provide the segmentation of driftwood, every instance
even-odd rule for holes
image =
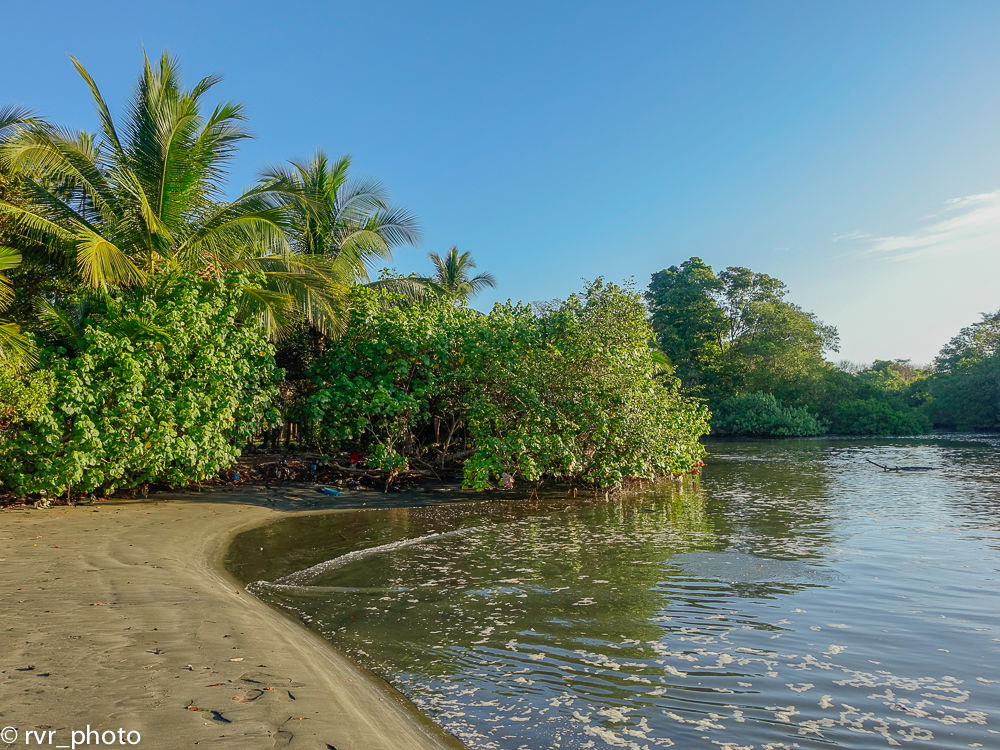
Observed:
[[[335,469],[340,472],[372,478],[380,478],[386,474],[385,470],[375,469],[350,467],[335,463],[329,464]],[[433,472],[413,469],[406,471],[406,476],[411,476],[424,478],[429,477],[436,476]]]
[[[335,470],[346,473],[367,476],[380,476],[384,473],[376,469],[370,469],[350,466],[350,467],[334,462],[329,463]]]
[[[929,471],[934,469],[937,467],[921,466],[899,466],[893,467],[880,464],[865,458],[865,461],[882,469],[887,472],[898,472],[921,471]]]

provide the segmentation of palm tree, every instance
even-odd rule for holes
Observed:
[[[421,233],[416,218],[406,210],[391,205],[384,187],[374,180],[350,181],[348,175],[352,159],[345,155],[331,162],[324,152],[318,151],[308,163],[291,162],[289,167],[274,167],[263,173],[263,184],[281,184],[290,196],[292,217],[288,231],[292,251],[296,256],[326,259],[336,298],[354,285],[388,286],[411,295],[419,291],[411,280],[370,281],[370,268],[376,261],[390,258],[393,247],[417,244]],[[311,307],[307,298],[302,305],[307,310]]]
[[[0,319],[0,366],[11,366],[17,369],[31,365],[36,361],[35,347],[31,340],[23,334],[17,324],[8,320]],[[8,278],[1,272],[9,270],[17,265],[21,259],[20,254],[11,248],[0,246],[0,312],[4,312],[13,300],[13,291]]]
[[[336,257],[349,254],[365,263],[376,258],[387,258],[394,246],[418,243],[420,234],[418,223],[414,216],[403,209],[390,206],[384,187],[376,181],[348,181],[351,156],[342,156],[331,163],[324,152],[318,150],[309,163],[291,162],[291,168],[275,167],[265,172],[263,181],[286,184],[294,195],[292,205],[294,217],[290,232],[296,252]],[[360,266],[358,280],[367,280],[365,266]]]
[[[220,79],[214,76],[201,79],[190,89],[183,88],[176,62],[165,53],[155,68],[147,58],[133,98],[121,123],[115,121],[94,79],[77,59],[72,62],[91,91],[101,126],[98,135],[74,133],[39,123],[30,123],[0,147],[0,165],[17,171],[27,200],[16,204],[0,199],[0,213],[12,217],[24,238],[40,243],[48,253],[71,259],[86,286],[104,291],[139,285],[155,286],[158,275],[179,271],[191,272],[210,282],[219,282],[231,272],[243,272],[238,281],[246,314],[261,321],[273,333],[282,327],[308,302],[305,314],[321,323],[337,314],[332,305],[334,272],[325,256],[307,256],[292,252],[287,237],[293,188],[278,179],[262,182],[228,201],[222,196],[226,169],[240,142],[247,137],[241,104],[222,103],[205,115],[201,99]]]
[[[485,288],[494,288],[496,284],[495,277],[489,273],[482,273],[471,277],[470,272],[477,266],[469,252],[459,253],[457,246],[452,246],[444,257],[432,252],[429,256],[434,264],[435,272],[433,276],[419,279],[432,291],[460,302],[464,302]]]
[[[0,366],[11,366],[18,368],[32,364],[35,360],[35,346],[21,331],[17,323],[4,319],[0,319]],[[16,267],[21,262],[21,253],[16,249],[0,244],[0,312],[5,312],[14,300],[14,292],[12,284],[4,273]],[[33,122],[32,115],[26,110],[14,107],[0,108],[0,144],[5,143],[22,128]],[[0,173],[0,198],[6,198],[9,176]],[[0,235],[1,244],[6,238]]]

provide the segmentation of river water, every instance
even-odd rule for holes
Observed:
[[[292,612],[407,695],[422,710],[473,749],[563,748],[782,750],[790,748],[1000,748],[1000,467],[997,438],[961,437],[872,441],[818,440],[713,443],[703,478],[606,498],[589,496],[456,503],[400,509],[361,510],[282,521],[238,537],[229,564],[260,598]],[[928,472],[884,473],[864,461],[936,467]]]

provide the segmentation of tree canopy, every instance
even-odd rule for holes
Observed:
[[[741,267],[728,267],[717,275],[700,258],[692,257],[679,266],[672,266],[653,275],[646,297],[659,343],[687,387],[711,400],[758,391],[792,390],[813,373],[825,369],[824,353],[837,350],[837,331],[785,299],[787,287],[776,278]]]
[[[965,430],[1000,430],[1000,311],[981,315],[981,320],[963,329],[943,347],[935,361],[935,373],[928,383],[931,416],[940,427]]]
[[[92,94],[100,125],[98,134],[73,131],[36,120],[21,121],[0,147],[0,165],[18,178],[20,200],[0,199],[0,214],[10,217],[28,252],[48,255],[74,270],[85,287],[105,291],[154,284],[156,275],[186,270],[205,280],[219,280],[227,271],[245,271],[240,303],[242,310],[274,333],[297,312],[321,320],[336,317],[329,303],[337,276],[328,256],[296,253],[288,240],[293,218],[289,207],[298,198],[298,186],[276,175],[227,200],[224,182],[230,160],[247,134],[242,105],[225,101],[208,109],[203,100],[221,79],[210,75],[185,88],[176,61],[164,54],[155,66],[147,59],[124,117],[115,120],[95,80],[77,59],[72,62]]]

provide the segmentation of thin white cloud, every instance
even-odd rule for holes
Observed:
[[[834,242],[847,241],[855,241],[868,239],[873,236],[869,233],[858,231],[853,231],[844,233],[834,234],[832,238]]]
[[[835,236],[834,241],[847,240],[861,243],[866,251],[892,260],[904,260],[918,257],[965,254],[1000,249],[1000,190],[955,198],[946,201],[944,209],[926,218],[923,223],[907,234],[880,236],[874,236],[860,232],[852,232]]]

